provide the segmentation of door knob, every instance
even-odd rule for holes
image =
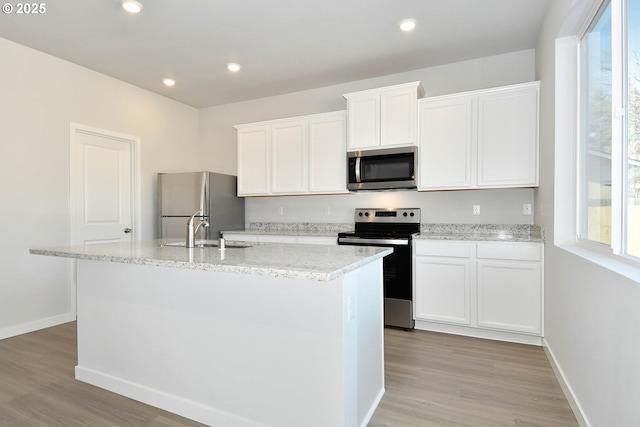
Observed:
[[[131,233],[132,229],[130,228],[125,228],[124,231],[124,233]]]

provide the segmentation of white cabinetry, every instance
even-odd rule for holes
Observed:
[[[439,99],[424,99],[419,102],[419,122],[420,140],[418,166],[419,164],[419,189],[467,189],[472,187],[473,183],[472,176],[475,172],[474,156],[476,143],[474,114],[476,101],[471,97],[463,96],[453,96]]]
[[[271,192],[274,194],[297,194],[305,192],[308,187],[308,155],[307,151],[308,145],[308,140],[305,120],[293,120],[291,121],[279,122],[272,125],[272,160],[271,164],[272,168],[272,185]]]
[[[238,150],[238,195],[263,194],[269,194],[271,187],[271,127],[267,125],[261,125],[238,130],[237,138]]]
[[[348,150],[353,151],[388,147],[417,145],[417,99],[423,96],[423,90],[418,81],[410,83],[345,94],[348,107]]]
[[[238,149],[238,196],[249,196],[342,193],[346,193],[346,111],[337,112],[240,125],[236,126]]]
[[[340,193],[347,192],[346,185],[347,180],[346,173],[346,112],[342,111],[338,113],[316,116],[308,121],[309,143],[309,192],[314,194],[325,193]]]
[[[540,345],[543,329],[543,247],[543,243],[500,242],[434,241],[415,239],[414,244],[414,308],[416,328],[435,331]]]
[[[538,138],[539,82],[529,83],[423,99],[418,101],[419,121],[419,169],[418,190],[524,187],[538,186]]]
[[[534,334],[541,334],[542,328],[542,245],[511,245],[482,243],[478,244],[477,252],[478,327],[481,327]]]
[[[415,291],[414,295],[416,319],[421,319],[447,322],[456,324],[471,325],[470,303],[472,279],[472,258],[473,244],[461,242],[435,242],[426,241],[415,243]]]

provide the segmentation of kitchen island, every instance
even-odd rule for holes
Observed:
[[[384,393],[382,258],[391,251],[385,248],[256,243],[248,247],[236,247],[229,242],[226,250],[210,247],[189,248],[167,245],[167,240],[31,250],[33,254],[75,258],[77,262],[78,352],[77,379],[209,425],[241,427],[275,426],[286,427],[366,426]]]

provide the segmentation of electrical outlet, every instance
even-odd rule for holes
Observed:
[[[532,213],[532,205],[530,204],[523,204],[523,214],[526,215],[531,215]]]
[[[325,206],[325,214],[326,216],[330,216],[331,214],[331,208],[327,206],[326,208]]]
[[[480,215],[480,205],[473,205],[473,215]]]
[[[348,321],[353,320],[355,317],[355,310],[354,297],[350,295],[347,299],[347,314],[346,316]]]
[[[284,215],[284,211],[283,207],[279,207],[278,210],[278,214],[279,216],[283,216]]]

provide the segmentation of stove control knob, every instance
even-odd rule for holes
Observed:
[[[404,212],[403,215],[405,217],[407,217],[408,213],[407,215],[407,212]]]
[[[365,215],[367,217],[369,217],[370,213],[369,215],[369,212],[366,212]]]
[[[412,211],[410,214],[411,217],[414,217],[415,215]]]
[[[358,215],[361,217],[363,216],[363,213],[361,212],[360,211]]]

